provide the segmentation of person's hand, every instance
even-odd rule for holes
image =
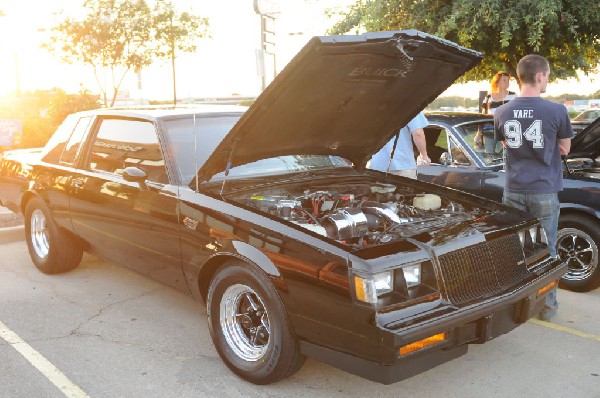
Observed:
[[[429,157],[428,156],[424,156],[420,155],[417,158],[417,166],[426,166],[430,165],[431,161]]]

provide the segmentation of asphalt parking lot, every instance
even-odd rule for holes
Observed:
[[[221,361],[212,344],[206,323],[206,311],[201,304],[171,289],[123,268],[85,254],[81,267],[67,274],[48,276],[37,271],[31,262],[19,226],[0,232],[0,357],[0,397],[345,397],[600,397],[600,290],[582,294],[559,290],[560,311],[552,323],[532,320],[510,333],[480,346],[471,346],[467,355],[404,381],[387,386],[374,383],[310,359],[299,372],[288,379],[269,386],[254,386],[234,376]]]

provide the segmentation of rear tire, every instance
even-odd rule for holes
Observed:
[[[285,378],[296,372],[304,364],[305,358],[299,351],[298,344],[290,324],[284,307],[275,289],[266,275],[262,271],[243,263],[227,263],[219,269],[211,281],[207,297],[207,312],[210,333],[217,351],[227,366],[240,377],[255,384],[269,384]]]
[[[82,258],[83,250],[64,233],[59,228],[53,219],[45,203],[39,198],[32,198],[27,204],[25,212],[25,226],[26,240],[31,259],[37,268],[42,272],[46,274],[56,274],[70,271],[78,266]]]
[[[560,218],[557,241],[557,253],[563,261],[567,263],[568,267],[568,272],[560,279],[560,286],[566,289],[578,292],[585,292],[594,289],[600,285],[599,249],[600,239],[600,226],[598,222],[583,216],[577,215],[566,215]]]

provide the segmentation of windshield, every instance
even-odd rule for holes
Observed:
[[[225,114],[223,115],[190,115],[165,120],[168,141],[167,145],[172,156],[179,178],[183,184],[188,185],[196,175],[198,171],[241,116],[241,114]],[[329,168],[352,167],[352,163],[338,156],[324,155],[290,155],[265,159],[231,168],[228,178],[250,177],[283,174],[294,172],[303,172]],[[222,172],[213,176],[210,181],[224,179],[226,173]]]
[[[475,156],[480,159],[483,164],[487,166],[494,166],[503,164],[503,150],[502,143],[494,139],[494,126],[492,121],[483,121],[479,122],[460,126],[456,129],[462,137],[464,141],[472,150]]]

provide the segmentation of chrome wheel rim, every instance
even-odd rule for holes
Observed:
[[[37,256],[43,259],[48,255],[50,245],[49,240],[49,236],[47,226],[46,218],[43,212],[39,209],[35,209],[32,213],[30,221],[30,233],[32,245],[35,252]]]
[[[580,230],[572,228],[564,228],[558,231],[557,248],[557,253],[563,262],[568,265],[568,272],[561,278],[568,281],[580,281],[585,280],[591,276],[598,268],[598,246],[588,234]]]
[[[244,284],[236,284],[227,288],[222,297],[220,305],[220,324],[225,338],[229,346],[237,356],[247,361],[257,361],[264,357],[268,349],[270,340],[270,325],[268,313],[261,299],[254,290]]]

